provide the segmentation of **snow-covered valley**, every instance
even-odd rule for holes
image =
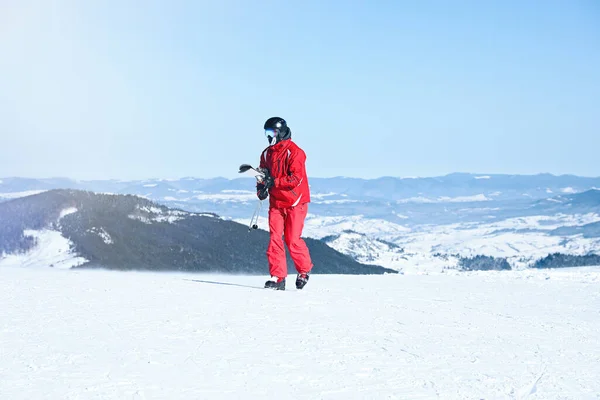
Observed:
[[[445,225],[427,225],[407,226],[383,220],[372,219],[361,216],[347,216],[323,217],[316,215],[308,215],[304,231],[305,236],[320,239],[330,237],[327,243],[340,252],[351,255],[360,262],[382,265],[408,273],[420,273],[437,272],[457,267],[458,257],[471,257],[482,255],[506,259],[513,269],[530,268],[535,261],[554,253],[583,255],[596,252],[600,254],[600,237],[585,237],[581,234],[569,236],[557,235],[552,233],[559,228],[584,226],[600,221],[600,213],[574,214],[561,214],[550,216],[537,216],[510,218],[501,221],[460,223]],[[268,220],[261,218],[258,226],[268,230]],[[236,221],[246,224],[250,221],[242,218]]]

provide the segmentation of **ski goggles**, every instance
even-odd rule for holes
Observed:
[[[265,130],[265,135],[267,138],[272,137],[276,137],[278,133],[278,130],[268,129]]]

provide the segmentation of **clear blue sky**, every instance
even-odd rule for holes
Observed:
[[[0,176],[102,178],[236,177],[239,163],[256,163],[266,143],[261,125],[271,115],[287,118],[295,141],[308,153],[308,175],[323,177],[435,176],[453,172],[600,175],[600,2],[594,0],[528,1],[231,1],[156,1],[0,0]]]

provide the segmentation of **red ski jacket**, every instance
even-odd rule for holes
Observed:
[[[270,207],[281,208],[288,208],[310,202],[310,191],[305,167],[306,153],[289,138],[267,148],[263,151],[260,162],[260,168],[267,168],[274,179],[274,185],[269,189],[270,203]]]

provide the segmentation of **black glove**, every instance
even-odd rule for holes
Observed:
[[[260,201],[265,200],[268,196],[268,190],[264,184],[265,183],[257,183],[257,195]]]
[[[268,169],[264,168],[266,169],[263,169],[264,174],[265,174],[263,178],[262,183],[266,188],[267,189],[269,189],[274,186],[274,179],[271,175]]]

